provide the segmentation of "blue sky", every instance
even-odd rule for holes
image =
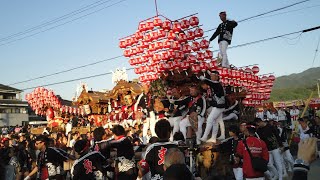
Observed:
[[[134,32],[139,22],[156,14],[153,0],[127,0],[116,5],[93,14],[81,19],[40,34],[9,44],[1,46],[4,41],[0,42],[0,60],[1,64],[0,77],[0,83],[9,84],[82,65],[108,58],[121,55],[122,51],[118,46],[118,39]],[[302,34],[300,38],[291,40],[283,38],[244,47],[228,50],[229,61],[237,66],[259,64],[261,73],[274,72],[276,76],[298,73],[311,67],[314,54],[320,34],[320,30]],[[218,15],[219,11],[227,11],[229,19],[239,20],[293,3],[300,0],[270,0],[266,1],[254,0],[228,0],[158,0],[158,8],[160,13],[171,19],[176,19],[197,12],[204,30],[215,28],[220,22]],[[0,39],[35,26],[66,14],[97,1],[89,0],[70,0],[66,1],[32,0],[24,1],[14,0],[6,1],[2,0],[0,4]],[[313,7],[307,9],[275,16],[257,19],[240,23],[235,30],[232,45],[236,45],[296,31],[320,25],[320,0],[313,0],[282,11],[283,12],[308,7]],[[118,67],[130,67],[127,59],[123,57],[118,59],[70,72],[30,82],[15,85],[14,87],[21,89],[51,83],[109,72]],[[110,89],[113,87],[111,76],[105,76],[84,80],[92,90]],[[73,82],[48,87],[67,99],[71,99],[79,82]],[[119,1],[120,0],[111,0],[87,13],[93,11]],[[315,61],[314,67],[320,66],[320,54]],[[137,77],[131,70],[128,74],[130,78]],[[214,51],[218,48],[216,40],[212,44]],[[295,38],[298,34],[287,37]],[[206,35],[211,36],[212,32]]]

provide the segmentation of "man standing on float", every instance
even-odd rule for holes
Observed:
[[[156,119],[154,111],[154,99],[150,93],[149,94],[149,89],[148,85],[144,85],[143,88],[143,93],[140,94],[135,105],[134,109],[135,113],[138,109],[138,107],[141,107],[142,111],[144,114],[146,118],[143,122],[143,143],[146,144],[147,142],[146,143],[148,129],[150,129],[151,133],[152,136],[156,136],[155,129]]]
[[[216,142],[219,125],[220,125],[221,135],[218,139],[225,139],[225,129],[223,119],[223,113],[225,109],[225,91],[223,87],[219,81],[219,74],[217,71],[213,71],[210,75],[211,76],[211,80],[204,77],[205,76],[200,76],[200,80],[205,82],[201,84],[201,85],[203,89],[207,91],[208,107],[207,110],[209,114],[207,120],[205,131],[201,139],[199,139],[203,142],[207,141],[207,140],[209,133],[212,128],[212,135],[210,139],[208,141],[211,142]]]
[[[219,35],[218,41],[221,57],[222,55],[222,67],[226,67],[229,68],[230,66],[227,55],[227,48],[231,43],[233,33],[233,29],[237,26],[237,22],[235,21],[231,21],[226,18],[227,17],[226,12],[220,12],[220,14],[219,15],[222,22],[217,28],[215,32],[210,39],[210,43],[212,41]]]

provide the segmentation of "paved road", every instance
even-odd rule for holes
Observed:
[[[311,164],[311,166],[308,176],[308,180],[319,180],[320,178],[320,160],[319,157],[316,161]]]

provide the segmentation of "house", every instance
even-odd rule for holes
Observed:
[[[22,125],[22,122],[27,122],[28,120],[28,112],[27,107],[28,109],[28,104],[26,101],[22,101],[21,96],[22,90],[17,89],[12,87],[1,84],[0,85],[0,127],[3,126],[9,126]]]

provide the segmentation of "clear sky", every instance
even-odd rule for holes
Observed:
[[[119,39],[136,31],[139,21],[156,15],[154,0],[127,0],[116,5],[46,32],[5,45],[1,45],[9,41],[0,41],[0,84],[9,84],[44,75],[120,55],[122,51],[118,46]],[[297,34],[288,37],[289,39],[283,38],[239,48],[228,50],[229,61],[237,66],[241,66],[253,64],[259,64],[261,73],[275,72],[275,76],[286,75],[303,71],[311,67],[314,54],[320,34],[319,30],[308,33],[302,34],[300,38],[293,39]],[[160,13],[171,19],[176,19],[197,12],[204,30],[215,28],[220,22],[218,15],[219,11],[227,11],[229,19],[239,20],[300,1],[299,0],[188,0],[158,0],[158,8]],[[7,37],[12,34],[22,31],[51,20],[93,3],[99,0],[30,0],[26,1],[16,0],[7,1],[3,0],[0,3],[0,39]],[[309,28],[320,25],[320,0],[313,0],[276,13],[305,8],[306,9],[284,14],[252,20],[240,23],[234,32],[232,45],[236,45]],[[14,85],[14,87],[21,89],[51,83],[83,77],[108,72],[118,67],[130,67],[126,58],[122,57],[117,59],[74,71],[30,82]],[[92,90],[110,89],[113,87],[110,75],[84,80]],[[48,87],[67,99],[71,99],[79,82],[73,82]],[[104,4],[93,9],[45,28],[39,29],[27,35],[49,28],[120,1],[121,0],[101,0]],[[315,68],[320,65],[320,54],[314,64]],[[214,51],[218,48],[216,39],[212,45]],[[133,78],[137,77],[131,70],[128,77]],[[206,35],[211,36],[212,32]],[[25,37],[21,36],[14,39]]]

